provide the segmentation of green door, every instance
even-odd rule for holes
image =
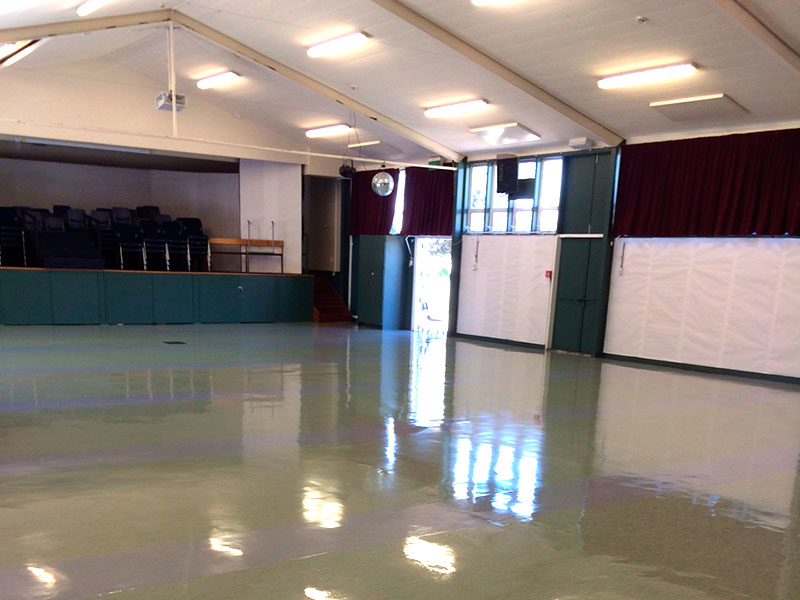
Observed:
[[[559,271],[552,345],[557,349],[573,352],[583,352],[582,347],[584,312],[586,301],[587,272],[589,261],[590,239],[563,239],[561,245],[561,252],[559,264]]]
[[[561,224],[560,233],[591,233],[590,226],[592,219],[592,208],[594,193],[595,167],[595,155],[568,156],[564,161],[563,186],[563,203],[560,213]],[[596,229],[595,233],[603,232],[603,229]]]
[[[252,275],[248,276],[241,276],[240,283],[242,290],[240,301],[241,309],[241,321],[245,323],[260,323],[275,322],[277,318],[277,278],[269,276],[261,276]]]
[[[588,234],[603,237],[563,237],[561,242],[552,345],[554,349],[598,355],[602,352],[607,304],[611,249],[609,238],[616,157],[613,152],[602,152],[566,157],[564,164],[564,180],[560,222],[562,234]]]
[[[382,236],[360,236],[359,245],[358,290],[358,301],[357,312],[360,323],[377,326],[383,326],[383,294],[385,253],[386,237]]]
[[[196,275],[199,310],[199,322],[204,323],[241,323],[241,305],[244,288],[241,284],[241,277],[237,275],[215,275]]]

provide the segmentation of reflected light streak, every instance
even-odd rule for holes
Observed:
[[[394,467],[396,461],[397,441],[395,427],[395,421],[393,417],[391,417],[386,420],[386,440],[385,455],[387,468],[391,468]]]
[[[498,458],[495,470],[497,481],[512,483],[514,476],[513,470],[514,456],[514,448],[504,445],[498,449]]]
[[[492,456],[492,447],[490,443],[484,442],[477,449],[474,467],[473,476],[475,495],[486,494],[489,489],[490,472]]]
[[[49,570],[44,568],[28,565],[27,569],[38,582],[49,588],[55,586],[57,580],[55,574]]]
[[[238,548],[231,545],[221,539],[212,537],[213,538],[209,538],[209,545],[212,550],[225,554],[231,557],[239,557],[243,556],[244,552]]]
[[[306,486],[303,493],[303,517],[308,522],[327,529],[336,528],[340,527],[343,516],[344,508],[341,502],[334,496]]]
[[[519,479],[517,487],[517,503],[511,507],[512,512],[520,517],[530,517],[536,509],[535,502],[535,493],[538,476],[538,457],[534,455],[526,455],[521,458],[519,468]]]
[[[329,591],[321,590],[312,587],[308,587],[304,589],[305,596],[310,600],[344,600],[343,596],[334,595]]]
[[[469,488],[470,455],[472,446],[470,438],[460,438],[457,443],[455,464],[453,470],[454,496],[456,499],[463,500],[468,498]]]
[[[434,573],[445,575],[455,572],[455,556],[452,548],[448,546],[426,541],[414,536],[407,538],[404,547],[404,554],[408,560],[421,566]]]

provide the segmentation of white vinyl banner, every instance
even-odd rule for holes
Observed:
[[[620,238],[615,242],[605,346],[605,353],[770,374],[800,377],[800,239],[772,238]]]
[[[546,343],[551,281],[545,277],[546,271],[553,269],[557,238],[551,235],[465,235],[463,239],[457,332],[469,335],[539,344]]]

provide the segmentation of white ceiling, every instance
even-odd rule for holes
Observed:
[[[800,74],[721,8],[716,0],[518,0],[499,7],[476,8],[467,0],[403,0],[407,6],[629,141],[689,136],[709,133],[800,125]],[[93,16],[110,16],[172,7],[278,61],[317,80],[461,154],[475,156],[508,151],[509,147],[493,147],[468,128],[515,120],[539,134],[543,140],[514,148],[520,154],[563,149],[570,138],[596,135],[369,0],[172,0],[116,0]],[[207,102],[269,131],[288,148],[345,154],[347,139],[306,140],[302,129],[353,120],[350,109],[189,32],[179,30],[175,41],[179,92],[186,92],[190,101]],[[52,73],[66,69],[92,81],[113,81],[142,86],[167,86],[166,30],[164,25],[57,38],[13,68]],[[679,61],[692,61],[701,68],[696,76],[677,82],[620,90],[599,90],[596,79],[611,73]],[[76,0],[1,0],[0,25],[2,29],[75,19]],[[796,0],[739,0],[794,51],[800,53],[800,6]],[[694,121],[675,121],[648,106],[650,101],[723,92],[747,110],[706,114]],[[382,159],[423,161],[433,152],[370,120],[355,115],[359,140],[380,139],[387,149]],[[306,45],[343,33],[364,30],[374,37],[367,50],[341,59],[308,59]],[[458,119],[426,119],[422,108],[477,96],[492,102],[487,112]],[[226,68],[239,72],[244,79],[230,88],[200,92],[192,84],[200,74]],[[27,7],[11,11],[13,4]]]

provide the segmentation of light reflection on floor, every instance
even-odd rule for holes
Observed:
[[[94,328],[0,328],[0,537],[11,541],[0,546],[0,599],[112,597],[116,599],[319,598],[341,599],[406,598],[647,598],[795,598],[800,587],[800,488],[796,472],[800,450],[800,398],[798,387],[665,370],[408,333],[304,325]],[[164,340],[186,340],[186,345],[166,346]]]

